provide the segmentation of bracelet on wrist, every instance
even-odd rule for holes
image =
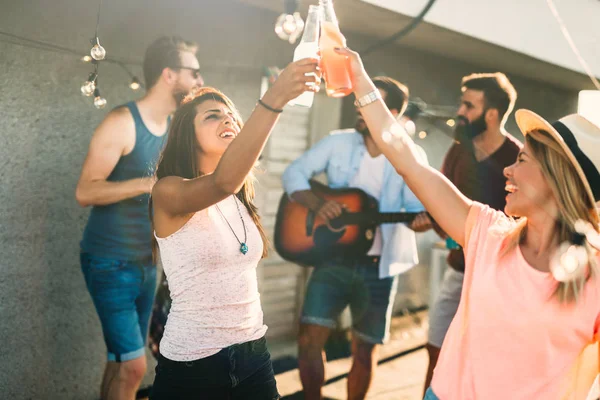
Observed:
[[[283,112],[283,109],[278,109],[270,106],[263,102],[262,99],[258,99],[258,104],[259,104],[266,109],[270,111],[278,114]]]

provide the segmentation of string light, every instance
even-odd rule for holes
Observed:
[[[420,131],[418,135],[419,138],[421,139],[425,139],[427,136],[427,132],[425,131]]]
[[[106,50],[100,45],[98,36],[91,40],[93,41],[92,42],[93,46],[90,52],[91,55],[94,60],[99,61],[104,60],[106,56]]]
[[[136,91],[140,89],[141,86],[139,81],[136,76],[132,77],[132,80],[129,86],[132,90]]]
[[[448,119],[446,122],[447,126],[452,127],[456,126],[455,125],[455,120],[453,119]]]
[[[78,57],[76,58],[82,62],[94,64],[96,76],[97,76],[97,66],[99,62],[95,60],[89,55],[81,56],[81,51],[52,43],[46,42],[25,37],[0,30],[0,43],[8,43],[20,46],[59,53],[65,53]],[[126,65],[139,65],[139,63],[132,60],[124,60],[112,58],[106,58],[102,61],[119,65],[131,78],[136,78]],[[81,93],[85,96],[92,96],[96,85],[93,78],[90,77],[81,87]],[[138,80],[141,89],[144,85]],[[5,36],[11,39],[8,40],[3,39]],[[12,39],[18,40],[14,42]],[[94,81],[94,85],[90,84]]]
[[[393,145],[395,141],[401,137],[405,133],[407,133],[405,127],[399,122],[397,121],[391,125],[389,129],[384,131],[382,134],[382,138],[385,143]]]
[[[405,129],[407,133],[411,136],[415,136],[414,135],[416,131],[416,127],[415,123],[411,120],[407,120],[404,124]]]
[[[550,269],[555,279],[560,282],[566,282],[574,280],[583,274],[588,263],[588,256],[585,247],[569,243],[563,243],[559,248],[556,255],[553,258],[550,263]]]
[[[101,98],[100,92],[98,88],[97,87],[94,91],[94,105],[97,109],[101,109],[105,107],[107,103],[106,99],[102,97]]]
[[[93,93],[94,95],[94,91],[96,88],[96,84],[97,74],[94,72],[89,75],[88,79],[81,87],[81,94],[87,97],[92,96]]]
[[[586,268],[589,264],[589,255],[585,246],[586,242],[593,247],[600,250],[600,236],[590,223],[580,220],[575,223],[574,228],[575,231],[571,240],[561,244],[555,254],[550,261],[550,269],[553,276],[558,282],[570,282],[582,276],[587,272]]]
[[[81,91],[83,95],[88,97],[93,95],[94,99],[93,103],[96,108],[101,109],[105,107],[107,103],[106,99],[101,96],[97,86],[99,63],[97,62],[104,60],[106,57],[106,51],[100,44],[98,36],[98,32],[102,0],[99,0],[95,33],[94,37],[91,41],[93,46],[90,51],[91,58],[87,55],[82,58],[83,61],[93,63],[94,67],[94,71],[89,75],[88,79],[81,88]]]
[[[297,10],[298,5],[297,0],[284,0],[284,6],[285,12],[280,15],[277,20],[275,26],[275,32],[280,39],[288,41],[291,43],[295,43],[300,36],[304,28],[304,22]]]

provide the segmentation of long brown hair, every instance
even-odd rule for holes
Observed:
[[[558,206],[558,213],[556,225],[556,234],[560,243],[570,241],[575,231],[575,221],[582,220],[589,223],[598,230],[600,218],[593,199],[589,198],[583,183],[571,161],[558,143],[545,131],[540,130],[530,132],[526,135],[525,140],[532,150],[533,156],[539,163],[543,174],[554,195]],[[580,278],[570,282],[559,282],[554,295],[561,301],[567,303],[577,300],[585,283],[590,277],[598,276],[599,272],[595,257],[595,252],[587,242],[584,243],[590,261],[589,272]],[[517,247],[525,235],[526,225],[526,218],[522,218],[507,237],[502,254],[506,254]]]
[[[169,176],[176,176],[188,179],[198,178],[201,174],[197,162],[197,142],[194,125],[194,120],[196,116],[198,106],[204,102],[210,100],[220,102],[232,111],[235,122],[241,129],[243,124],[240,114],[231,100],[217,89],[209,87],[203,87],[196,89],[184,99],[182,104],[175,113],[169,128],[167,142],[159,158],[155,174],[156,180]],[[253,202],[255,195],[255,179],[253,169],[246,178],[240,192],[235,195],[245,206],[257,227],[263,242],[263,258],[267,256],[268,250],[268,239],[260,220],[257,207]],[[153,259],[156,261],[158,248],[156,240],[153,234],[152,241]],[[149,216],[154,230],[152,203],[152,197],[150,197],[149,206]]]

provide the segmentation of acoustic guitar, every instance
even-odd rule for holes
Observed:
[[[333,200],[345,206],[343,214],[328,224],[313,212],[299,203],[291,201],[285,193],[281,198],[276,219],[274,239],[275,249],[282,258],[305,266],[314,266],[329,259],[342,257],[350,259],[357,256],[364,256],[372,246],[377,226],[383,223],[401,223],[410,222],[420,213],[408,213],[404,212],[384,213],[379,212],[377,200],[360,189],[354,188],[332,189],[315,181],[311,181],[311,190],[319,197],[324,200]]]

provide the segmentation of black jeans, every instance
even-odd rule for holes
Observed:
[[[270,356],[266,344],[265,337],[257,340],[231,346],[223,349],[218,353],[209,357],[189,362],[176,362],[159,355],[155,379],[149,400],[189,400],[193,399],[216,400],[275,400],[280,398],[278,393]]]

